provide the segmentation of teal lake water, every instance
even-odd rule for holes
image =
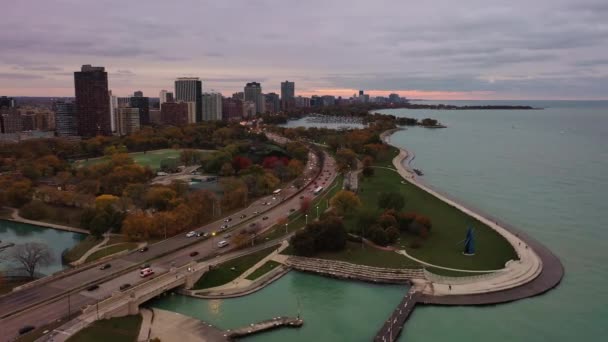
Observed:
[[[86,236],[82,234],[69,232],[46,228],[22,223],[0,220],[0,239],[2,245],[9,243],[21,244],[29,242],[39,242],[47,244],[53,253],[54,260],[50,265],[40,268],[37,272],[48,275],[64,268],[61,262],[61,254],[65,249],[69,249],[75,245]],[[9,260],[0,264],[0,269],[7,269],[15,266]],[[6,258],[10,254],[11,248],[9,248],[2,253]]]
[[[150,306],[176,312],[203,320],[224,329],[231,329],[279,316],[297,316],[299,308],[304,321],[303,327],[298,329],[285,328],[249,337],[247,341],[273,342],[286,341],[298,342],[319,341],[370,341],[387,316],[407,291],[406,286],[385,286],[331,279],[292,271],[276,282],[254,294],[238,298],[222,300],[205,300],[176,295],[171,295],[152,302]]]

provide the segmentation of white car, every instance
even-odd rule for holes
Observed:
[[[218,248],[222,248],[228,246],[229,242],[225,240],[221,240],[223,241],[218,242],[218,245],[217,243]]]
[[[187,237],[189,238],[192,237],[196,236],[197,233],[195,231],[191,231],[187,233],[186,236]]]

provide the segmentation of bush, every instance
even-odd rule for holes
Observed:
[[[393,243],[396,242],[400,235],[399,230],[395,227],[393,226],[386,229],[387,238],[389,243]]]
[[[374,169],[370,167],[364,167],[362,173],[364,177],[370,177],[374,175]]]
[[[27,219],[34,220],[40,220],[46,218],[51,214],[49,210],[45,204],[39,201],[31,201],[19,209],[19,215]]]
[[[387,234],[384,229],[377,225],[374,225],[370,230],[368,234],[367,234],[369,239],[376,244],[382,246],[386,246],[388,243],[388,238]]]
[[[431,220],[427,217],[422,215],[418,215],[415,220],[419,223],[424,226],[430,230],[432,226]]]
[[[410,226],[417,216],[417,214],[413,213],[399,213],[397,216],[398,225],[400,230],[406,232],[410,230]]]
[[[347,234],[341,220],[337,216],[329,217],[324,220],[315,222],[308,224],[304,230],[297,233],[291,240],[296,255],[310,256],[322,251],[338,251],[345,247],[347,239]]]

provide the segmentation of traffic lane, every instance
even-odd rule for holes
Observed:
[[[22,327],[29,325],[36,327],[44,326],[64,317],[68,316],[69,313],[74,313],[87,305],[95,303],[94,299],[77,294],[73,294],[68,297],[66,297],[54,302],[45,305],[34,310],[23,312],[0,321],[1,332],[3,341],[11,341],[19,335],[18,332]]]
[[[140,274],[140,268],[131,271],[120,276],[102,283],[96,284],[100,287],[92,291],[84,290],[78,294],[99,300],[106,299],[116,292],[120,292],[120,287],[125,284],[129,284],[131,286],[135,286],[150,280],[157,275],[168,271],[168,268],[161,267],[157,265],[152,269],[156,272],[154,275],[142,278]]]

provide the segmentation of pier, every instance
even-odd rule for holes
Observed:
[[[388,319],[384,323],[376,335],[374,339],[375,342],[391,342],[396,341],[405,323],[410,316],[420,296],[419,292],[413,290],[413,287],[406,295],[399,304]]]
[[[249,326],[244,327],[233,330],[226,330],[226,336],[230,339],[248,336],[261,332],[278,328],[284,326],[293,328],[297,328],[303,326],[303,321],[300,317],[295,318],[291,317],[277,317],[272,319],[253,324]]]

